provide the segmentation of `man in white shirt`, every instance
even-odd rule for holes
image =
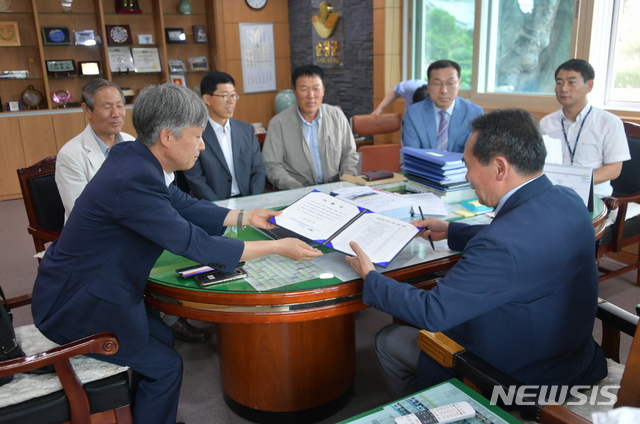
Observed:
[[[546,116],[539,122],[544,134],[561,141],[563,148],[563,164],[586,166],[593,169],[594,191],[600,197],[610,196],[612,192],[610,181],[615,179],[621,174],[622,162],[630,159],[628,144],[621,119],[605,110],[590,105],[586,96],[593,89],[595,73],[592,67],[586,60],[572,59],[558,66],[555,74],[556,82],[555,91],[558,102],[562,105],[562,109]]]
[[[429,97],[429,93],[427,87],[427,82],[423,80],[415,79],[402,81],[387,93],[376,109],[372,113],[372,115],[379,115],[396,100],[401,97],[404,99],[406,108]]]
[[[215,71],[204,76],[200,85],[203,100],[209,112],[209,120],[202,137],[206,147],[192,168],[183,172],[189,185],[191,196],[212,201],[263,193],[265,184],[265,170],[259,143],[252,125],[232,118],[240,96],[236,93],[235,80],[227,73]]]
[[[82,89],[82,108],[89,123],[83,132],[69,141],[62,147],[57,156],[55,178],[58,189],[65,208],[65,223],[70,214],[76,201],[88,183],[94,176],[102,165],[114,145],[121,142],[135,140],[135,137],[121,131],[126,115],[125,98],[120,87],[110,81],[99,78],[91,81],[84,85]],[[205,342],[210,336],[208,331],[191,325],[185,318],[169,315],[164,315],[163,320],[172,330],[175,337],[187,342]]]

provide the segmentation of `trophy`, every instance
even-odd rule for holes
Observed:
[[[67,103],[71,100],[71,96],[72,97],[70,92],[65,90],[58,90],[52,93],[52,99],[56,104],[60,105],[59,108],[65,108],[67,107]]]

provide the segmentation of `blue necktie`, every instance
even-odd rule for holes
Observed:
[[[439,111],[441,117],[438,130],[437,141],[437,150],[447,150],[448,146],[448,113],[444,110]]]

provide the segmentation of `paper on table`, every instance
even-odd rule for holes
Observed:
[[[421,208],[424,215],[443,216],[449,215],[448,214],[447,210],[441,198],[433,193],[421,193],[417,194],[406,194],[402,196],[412,202],[413,206],[412,213],[416,214],[419,213],[419,207]]]
[[[551,163],[562,164],[563,160],[562,143],[560,139],[556,139],[551,137],[547,135],[543,135],[544,142],[547,152],[545,163]]]
[[[401,196],[384,191],[365,186],[358,186],[338,189],[331,192],[335,197],[345,201],[370,210],[377,213],[383,213],[389,211],[393,211],[406,208],[406,213],[409,213],[412,203],[408,201]]]
[[[306,238],[322,243],[352,219],[360,212],[357,206],[341,202],[334,202],[331,196],[318,192],[311,192],[303,197],[304,201],[299,201],[286,208],[281,215],[275,217],[275,223]]]
[[[403,248],[414,238],[418,231],[416,227],[408,223],[378,214],[366,213],[333,239],[330,244],[335,249],[354,256],[355,254],[349,245],[349,241],[355,241],[361,247],[374,263],[381,264],[389,263],[397,254]]]

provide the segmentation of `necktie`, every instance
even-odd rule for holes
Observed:
[[[447,150],[448,146],[448,113],[444,110],[439,111],[441,117],[438,130],[437,141],[437,150]]]

